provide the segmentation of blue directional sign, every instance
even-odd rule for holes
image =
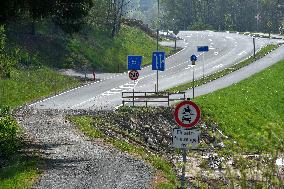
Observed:
[[[128,56],[128,70],[141,70],[142,58],[142,56]]]
[[[197,49],[198,52],[208,52],[209,51],[209,47],[207,46],[198,46]]]
[[[156,70],[163,71],[165,70],[165,52],[153,52],[152,61],[152,70]]]
[[[192,55],[191,57],[191,61],[197,61],[197,56],[196,55]]]

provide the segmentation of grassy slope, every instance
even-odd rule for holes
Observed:
[[[46,68],[31,70],[13,70],[11,79],[0,80],[0,105],[7,105],[13,107],[15,107],[39,98],[45,96],[56,93],[56,92],[61,91],[67,88],[73,87],[78,85],[80,82],[72,78],[61,75],[51,70]]]
[[[123,26],[117,36],[113,38],[109,38],[108,34],[102,31],[96,31],[91,29],[87,31],[85,35],[75,35],[73,39],[70,40],[68,47],[70,51],[83,54],[85,58],[89,60],[91,64],[94,64],[96,68],[102,70],[110,72],[126,71],[127,67],[127,55],[143,55],[143,65],[150,64],[152,59],[152,52],[156,50],[156,41],[145,33],[139,29],[126,26]],[[169,55],[171,48],[165,47],[158,47]]]
[[[204,117],[212,119],[217,122],[225,134],[233,137],[238,142],[239,146],[248,149],[257,151],[273,149],[277,146],[283,148],[284,130],[284,79],[283,75],[284,71],[284,60],[268,69],[248,79],[228,88],[200,97],[195,101],[200,105],[201,105]]]

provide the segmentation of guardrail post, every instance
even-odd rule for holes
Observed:
[[[168,107],[170,104],[170,93],[169,92],[167,93],[168,97]]]
[[[146,108],[147,106],[147,95],[145,91],[144,95],[145,93],[146,104]]]
[[[133,107],[134,105],[134,88],[133,90]]]

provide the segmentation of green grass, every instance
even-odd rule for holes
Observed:
[[[0,106],[3,105],[9,106],[13,108],[36,99],[53,94],[55,94],[65,89],[77,86],[80,84],[78,80],[73,79],[73,78],[61,75],[49,69],[45,68],[40,69],[26,70],[13,70],[12,74],[10,79],[0,80]]]
[[[198,98],[195,101],[201,106],[203,118],[208,121],[215,121],[223,132],[237,142],[235,146],[251,153],[256,152],[276,150],[277,149],[283,150],[284,145],[284,84],[284,79],[283,75],[284,71],[284,61],[282,61],[277,64],[262,72],[253,76],[250,78],[232,86]]]
[[[0,188],[3,189],[23,189],[30,188],[40,173],[37,168],[37,164],[38,162],[36,159],[28,158],[21,157],[20,154],[9,159],[9,161],[4,163],[4,164],[0,169]]]
[[[168,180],[167,183],[160,183],[157,188],[163,188],[163,186],[167,186],[167,188],[176,188],[175,185],[177,184],[177,180],[176,175],[170,163],[169,163],[162,157],[149,152],[144,148],[130,143],[125,141],[116,139],[114,138],[108,137],[105,135],[98,129],[94,126],[94,122],[97,123],[104,122],[107,120],[103,120],[98,117],[82,116],[73,116],[68,118],[83,132],[83,133],[92,138],[100,138],[104,140],[106,142],[111,144],[118,149],[124,152],[135,155],[135,156],[139,157],[148,162],[154,167],[157,169],[162,171]],[[110,124],[107,124],[110,129],[113,129]]]
[[[114,72],[123,71],[127,70],[127,55],[139,55],[143,56],[143,65],[150,64],[152,60],[152,52],[156,50],[156,41],[152,38],[142,31],[140,29],[126,26],[122,26],[121,30],[114,38],[110,38],[108,33],[91,29],[84,35],[77,35],[69,41],[68,48],[70,52],[72,52],[83,55],[88,61],[98,69],[110,72]],[[171,48],[167,47],[163,47],[159,46],[160,50],[166,52],[166,54],[170,54]]]
[[[196,87],[209,82],[213,80],[215,80],[219,78],[229,74],[235,71],[252,63],[256,60],[261,58],[265,56],[266,54],[279,47],[279,45],[276,45],[272,44],[274,45],[269,45],[260,50],[257,54],[256,52],[256,57],[251,57],[239,63],[224,69],[211,75],[205,76],[205,78],[203,80],[202,78],[198,80],[195,81],[195,87]],[[193,87],[193,83],[191,82],[190,82],[172,88],[165,91],[174,92],[184,91],[190,89]]]

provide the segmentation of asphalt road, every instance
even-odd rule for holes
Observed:
[[[253,43],[252,37],[243,35],[208,31],[198,32],[192,32],[184,31],[179,33],[179,37],[185,40],[178,43],[183,47],[183,50],[173,56],[166,58],[166,70],[163,72],[159,72],[159,91],[164,90],[180,84],[192,81],[193,68],[189,59],[192,54],[198,55],[197,65],[195,67],[195,75],[196,79],[201,78],[203,74],[207,75],[239,62],[244,59],[253,54]],[[128,78],[128,73],[118,74],[86,86],[71,90],[36,103],[30,105],[30,107],[41,109],[112,109],[121,105],[121,91],[133,91],[133,87],[137,91],[155,91],[156,79],[156,71],[151,71],[151,66],[146,66],[140,72],[140,77],[135,83]],[[258,50],[267,44],[276,43],[280,40],[257,38],[256,41],[256,49]],[[197,46],[202,46],[207,44],[209,47],[209,51],[203,54],[197,52]]]

